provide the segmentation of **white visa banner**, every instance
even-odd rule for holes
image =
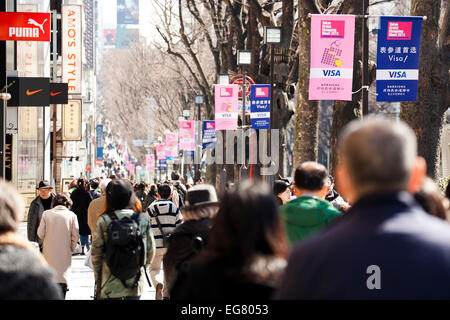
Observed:
[[[82,14],[81,5],[63,5],[62,8],[62,83],[68,83],[68,95],[82,95]]]

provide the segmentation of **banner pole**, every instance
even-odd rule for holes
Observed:
[[[368,70],[369,48],[368,28],[367,25],[367,18],[364,18],[362,25],[362,87],[366,86],[368,81]],[[368,107],[368,89],[363,89],[361,94],[362,110],[362,117],[367,116],[369,112]],[[363,15],[366,16],[366,12],[368,8],[369,4],[369,0],[363,0]]]

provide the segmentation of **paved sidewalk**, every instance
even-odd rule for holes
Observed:
[[[72,266],[69,278],[69,282],[68,284],[69,290],[66,295],[66,300],[92,300],[94,291],[94,275],[92,270],[88,267],[84,265],[86,256],[82,255],[72,256]],[[145,278],[144,294],[141,296],[141,300],[154,300],[155,296],[155,290],[153,286],[150,288]],[[26,222],[21,222],[19,229],[19,234],[26,238]]]

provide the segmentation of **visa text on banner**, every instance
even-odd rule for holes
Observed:
[[[215,122],[216,130],[236,130],[238,121],[238,97],[239,85],[215,85]]]
[[[422,23],[422,17],[396,17],[384,16],[380,18],[380,28],[378,31],[377,54],[376,88],[377,92],[377,101],[417,101],[417,94],[419,71],[419,54]]]
[[[354,45],[355,15],[311,15],[311,41],[310,62],[311,60],[309,91],[309,100],[352,100],[352,88]]]

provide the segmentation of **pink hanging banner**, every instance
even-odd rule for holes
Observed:
[[[170,132],[165,134],[166,139],[165,150],[166,158],[170,159],[177,158],[178,154],[178,137],[177,133],[174,133]]]
[[[311,17],[311,44],[310,59],[311,63],[309,89],[309,100],[352,100],[352,89],[353,67],[354,47],[355,15],[321,15],[313,14]]]
[[[193,120],[180,120],[179,123],[179,149],[181,150],[190,151],[194,151],[195,149],[195,121]]]
[[[155,155],[153,154],[147,154],[146,157],[146,170],[149,171],[155,171]]]
[[[239,85],[215,85],[215,122],[216,130],[236,130],[238,121],[238,99]]]
[[[163,144],[156,144],[155,147],[157,158],[157,160],[164,160],[166,159],[165,152],[165,145]]]

